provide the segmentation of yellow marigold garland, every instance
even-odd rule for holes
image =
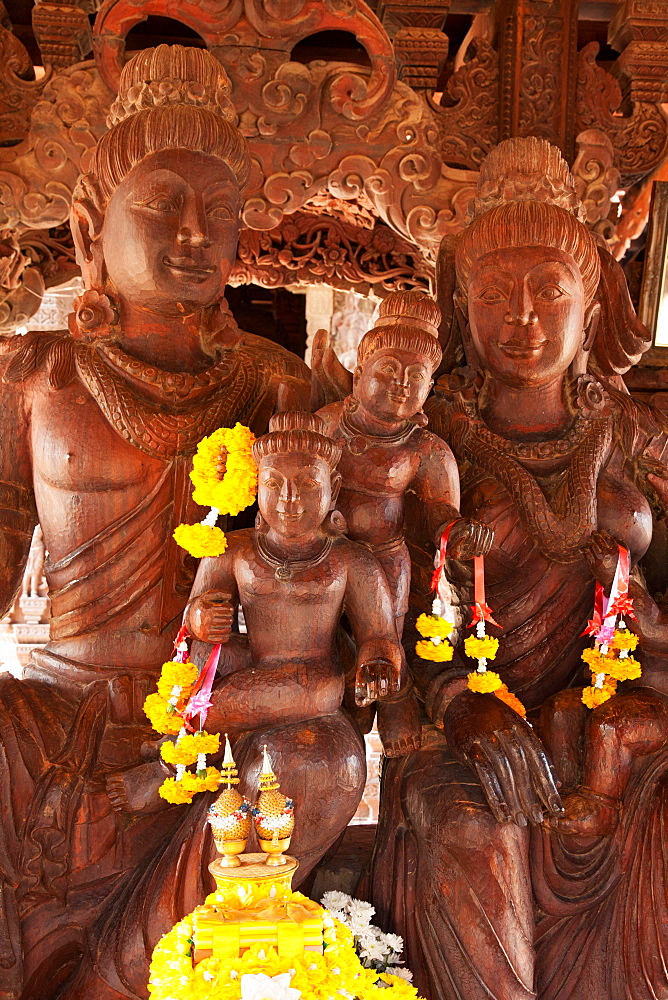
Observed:
[[[264,974],[270,977],[290,973],[290,987],[300,991],[302,1000],[329,1000],[338,995],[368,1000],[419,1000],[416,988],[403,978],[363,967],[355,951],[353,936],[349,929],[325,911],[324,924],[324,954],[309,951],[289,956],[280,956],[275,948],[254,945],[239,957],[225,960],[206,958],[193,966],[193,945],[194,923],[192,914],[175,925],[158,943],[153,953],[148,988],[152,1000],[241,1000],[241,977],[245,974]],[[296,902],[305,898],[301,893],[293,892],[290,898]]]
[[[190,477],[194,486],[193,498],[196,503],[210,507],[210,513],[198,524],[181,524],[174,530],[174,537],[178,544],[197,558],[209,556],[213,557],[223,554],[227,546],[225,534],[215,523],[220,514],[236,515],[253,503],[257,489],[257,468],[252,455],[252,447],[255,437],[249,429],[238,422],[233,428],[220,428],[201,440],[193,459],[193,466]]]
[[[583,689],[582,702],[591,710],[603,704],[616,693],[618,682],[641,678],[642,670],[639,660],[628,654],[635,650],[638,644],[638,637],[627,629],[623,620],[619,621],[620,628],[615,629],[609,642],[601,641],[597,638],[594,646],[584,650],[581,657],[590,669],[592,676],[591,685]]]
[[[176,742],[166,741],[161,747],[160,754],[165,763],[175,766],[176,776],[165,779],[159,790],[161,797],[173,804],[191,803],[194,795],[201,791],[215,791],[223,780],[217,768],[206,765],[206,754],[218,752],[221,736],[203,731],[192,734],[186,732],[183,714],[200,672],[195,664],[177,658],[163,664],[157,684],[158,691],[148,695],[144,703],[144,711],[156,731],[164,735],[177,736]],[[177,657],[187,655],[187,644],[184,639],[177,647]],[[185,769],[196,762],[198,768],[194,774]]]
[[[449,662],[453,657],[454,651],[452,645],[446,640],[455,626],[441,616],[442,604],[438,595],[434,600],[432,614],[422,614],[417,618],[416,629],[423,638],[416,643],[415,650],[418,656],[423,659],[435,662]]]

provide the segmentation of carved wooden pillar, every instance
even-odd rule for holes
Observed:
[[[452,0],[384,0],[380,1],[377,12],[393,42],[401,78],[415,90],[435,91],[439,74],[448,53],[448,39],[442,29]]]
[[[83,0],[79,3],[65,3],[53,2],[37,2],[32,13],[32,25],[45,66],[63,69],[84,59],[92,49],[93,39],[88,14],[95,9],[91,0]]]
[[[572,162],[575,150],[576,89],[572,83],[577,77],[577,35],[578,1],[574,0],[500,0],[497,9],[500,57],[500,141],[511,137],[533,135],[544,138],[559,146],[567,159]]]
[[[628,95],[632,103],[664,103],[668,98],[668,0],[626,0],[610,24],[608,35],[609,44],[621,53],[613,69],[623,89],[624,96]]]

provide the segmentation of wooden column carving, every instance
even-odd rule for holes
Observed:
[[[542,0],[501,0],[497,7],[497,21],[499,29],[500,85],[499,139],[532,135],[546,139],[559,146],[568,160],[573,160],[575,136],[575,98],[573,82],[577,64],[577,32],[578,6],[576,0],[553,0],[547,3]]]

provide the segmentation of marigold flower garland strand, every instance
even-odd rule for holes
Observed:
[[[172,535],[179,545],[196,558],[213,557],[223,554],[227,546],[226,534],[215,524],[220,514],[236,515],[253,503],[257,489],[257,467],[252,456],[253,432],[238,422],[234,428],[220,428],[201,440],[193,457],[193,466],[190,477],[194,487],[192,500],[201,505],[210,507],[209,514],[197,524],[179,524]]]
[[[210,702],[208,698],[220,647],[215,647],[201,675],[196,665],[188,660],[187,628],[182,626],[176,638],[174,659],[164,664],[157,684],[158,692],[146,696],[144,711],[156,731],[165,735],[176,735],[176,741],[164,741],[160,751],[162,760],[176,768],[176,775],[165,779],[159,790],[159,795],[172,804],[190,803],[199,791],[216,791],[222,780],[220,770],[205,763],[207,755],[218,752],[220,742],[219,734],[208,734],[203,727]],[[200,723],[198,731],[193,731],[189,721],[199,713]],[[187,769],[192,763],[197,765],[194,773]],[[215,653],[215,663],[211,662]]]
[[[487,663],[494,660],[497,654],[499,643],[497,638],[486,635],[485,621],[498,626],[485,599],[484,576],[484,557],[474,557],[474,601],[471,627],[476,626],[476,635],[467,637],[464,642],[464,648],[467,655],[478,661],[477,670],[468,674],[468,689],[478,693],[492,693],[507,704],[522,716],[526,718],[526,711],[520,700],[510,691],[497,672],[488,670]],[[435,593],[431,615],[421,614],[416,623],[417,631],[425,638],[416,644],[416,652],[421,658],[446,663],[452,659],[454,650],[450,643],[445,641],[455,626],[442,618],[443,604],[438,594],[438,589],[444,569],[448,538],[455,522],[451,522],[442,533],[437,564],[431,582],[431,588]]]
[[[638,678],[643,674],[638,659],[630,655],[638,646],[638,637],[627,628],[624,615],[635,620],[632,601],[628,595],[630,564],[629,550],[618,545],[618,559],[609,598],[605,597],[602,585],[597,582],[595,594],[594,613],[582,635],[594,635],[594,647],[583,650],[582,659],[588,666],[592,674],[592,683],[582,691],[582,702],[592,710],[605,702],[616,693],[618,682]]]

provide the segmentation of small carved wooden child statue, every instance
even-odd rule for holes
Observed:
[[[341,454],[340,446],[325,435],[321,418],[305,412],[281,412],[271,419],[270,432],[257,440],[252,449],[259,468],[258,496],[259,514],[255,528],[230,532],[224,555],[201,560],[186,621],[194,637],[209,643],[222,642],[221,674],[213,693],[207,728],[233,733],[308,721],[337,712],[344,699],[345,671],[337,643],[337,631],[344,604],[356,644],[356,688],[364,701],[395,695],[401,685],[402,655],[396,632],[392,597],[383,570],[373,553],[344,536],[345,522],[335,506],[342,476],[335,470]],[[249,637],[231,636],[234,612],[241,603]]]
[[[487,526],[459,516],[459,474],[452,451],[442,439],[424,429],[427,421],[422,409],[433,384],[432,376],[441,361],[442,352],[437,338],[441,312],[435,302],[423,292],[393,292],[382,303],[377,324],[360,342],[352,394],[342,401],[325,406],[319,412],[329,435],[342,446],[340,508],[347,522],[349,538],[365,545],[376,555],[386,574],[392,592],[398,637],[402,636],[403,622],[408,606],[411,572],[410,558],[404,538],[404,494],[410,490],[421,500],[433,539],[438,546],[443,529],[454,521],[448,541],[448,556],[466,560],[488,552],[494,535]],[[378,728],[387,756],[399,756],[420,746],[417,703],[409,685],[401,697],[378,708]]]

